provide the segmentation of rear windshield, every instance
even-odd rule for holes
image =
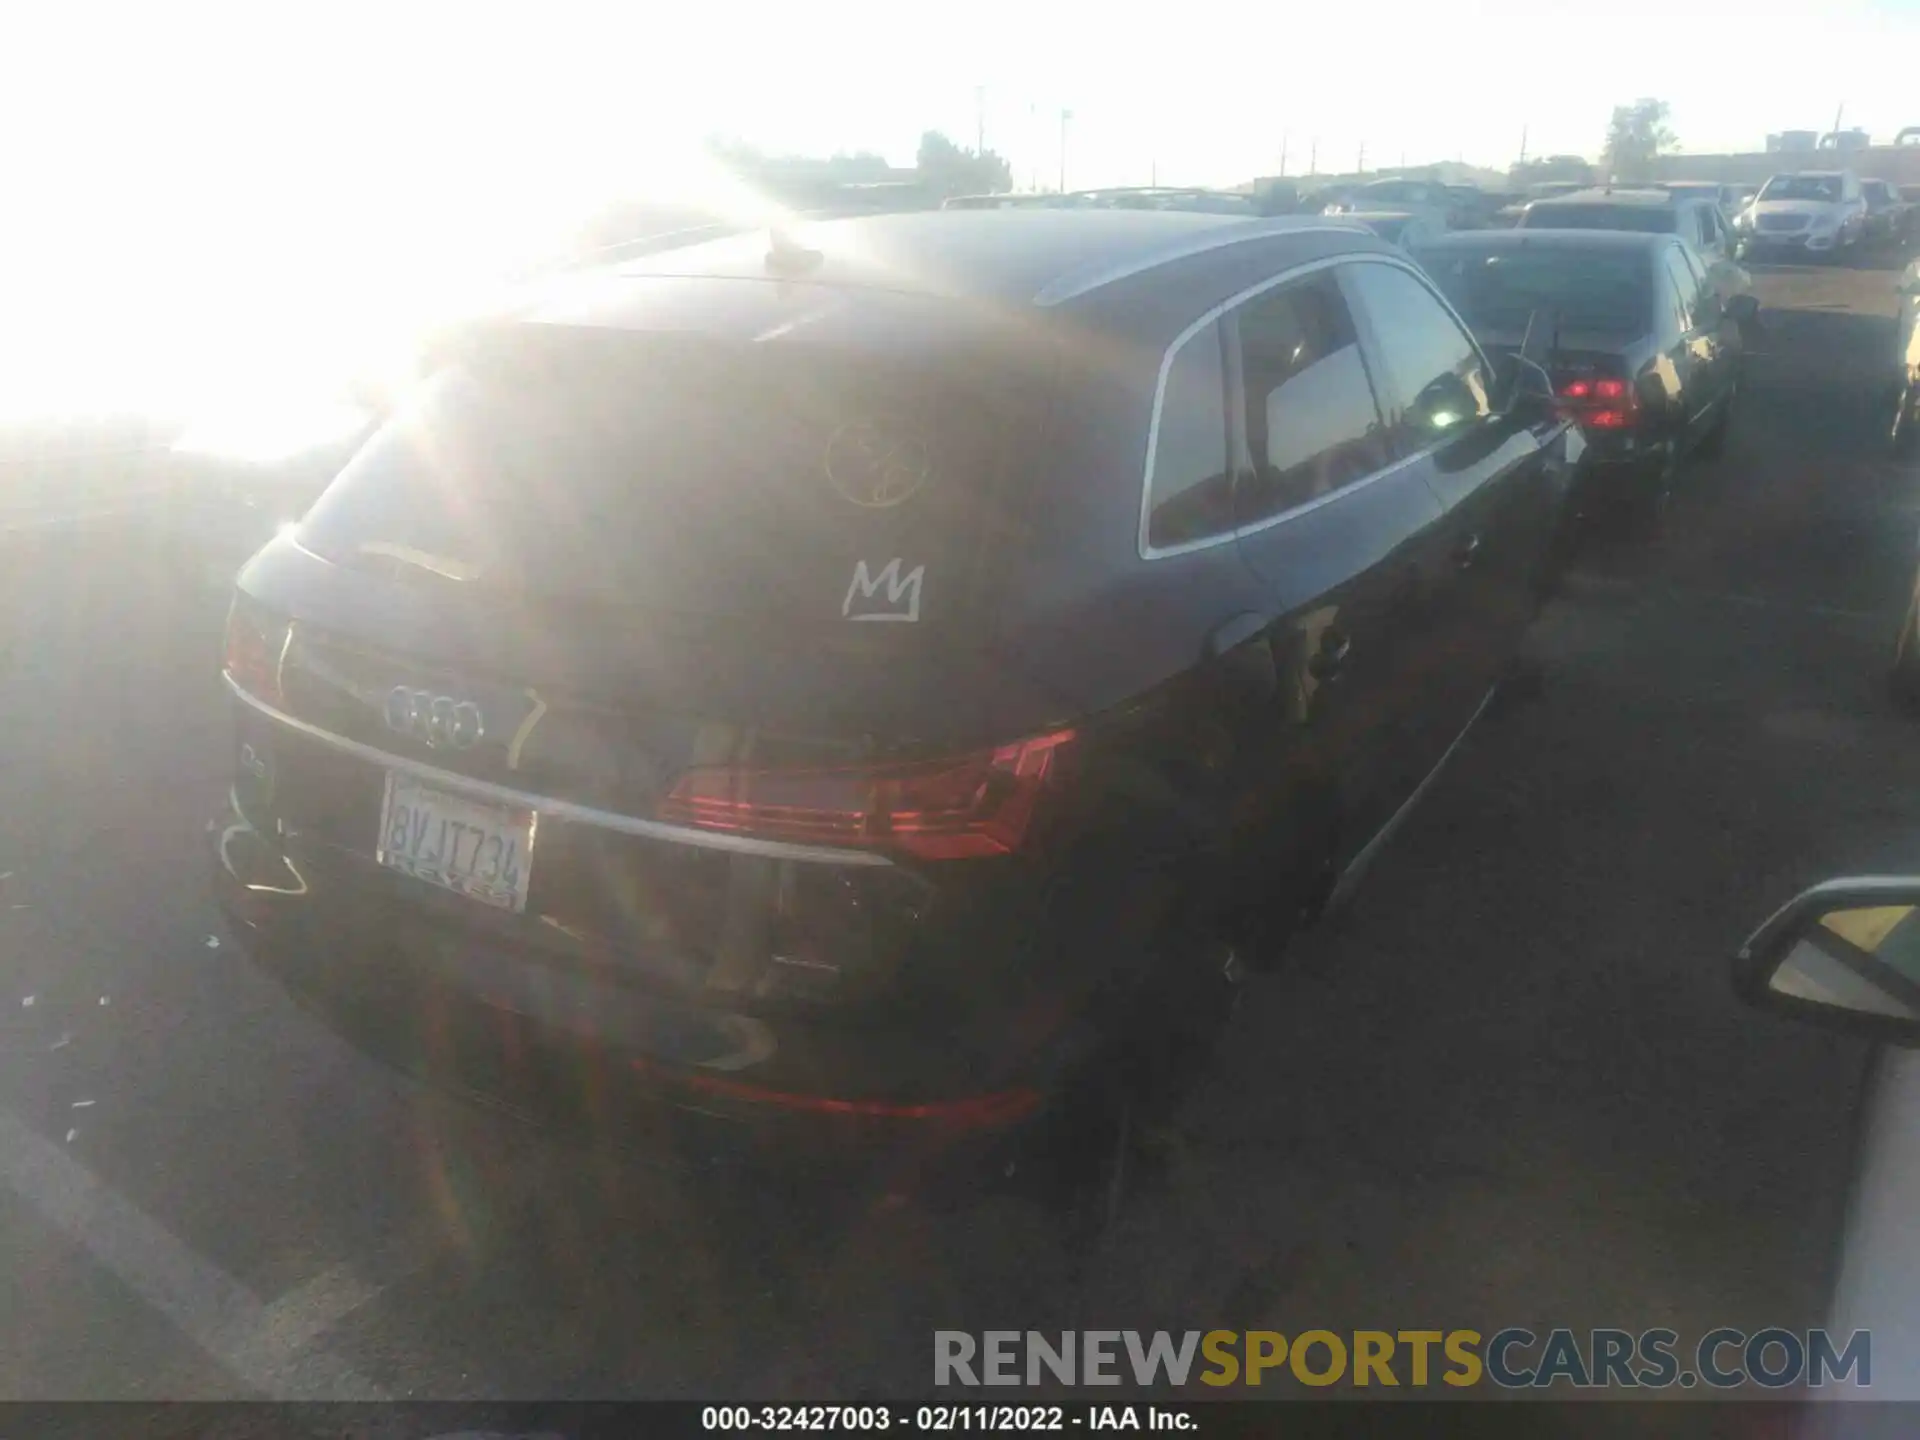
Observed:
[[[1623,231],[1654,234],[1671,233],[1676,229],[1675,211],[1664,206],[1612,205],[1601,203],[1555,203],[1537,206],[1527,212],[1524,221],[1525,228],[1580,229]]]
[[[1647,258],[1642,252],[1593,251],[1559,246],[1509,249],[1485,254],[1434,252],[1421,256],[1425,268],[1455,308],[1476,329],[1522,332],[1535,311],[1557,313],[1561,328],[1636,336],[1647,328],[1651,305],[1651,278]]]
[[[840,351],[756,350],[611,332],[560,332],[568,338],[492,347],[435,376],[410,407],[362,450],[309,513],[298,540],[337,564],[549,598],[706,617],[773,617],[799,623],[951,616],[988,534],[1000,445],[1009,427],[984,363],[951,358],[932,368],[861,362]]]

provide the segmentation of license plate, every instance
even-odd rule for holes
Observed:
[[[525,910],[537,816],[533,812],[488,804],[425,785],[409,776],[388,771],[377,853],[379,864],[499,908],[520,912]]]

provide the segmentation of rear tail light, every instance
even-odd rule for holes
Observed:
[[[1578,376],[1563,380],[1558,388],[1562,411],[1586,427],[1605,430],[1619,430],[1633,427],[1638,417],[1638,401],[1631,384],[1626,379],[1602,376]]]
[[[897,850],[921,859],[942,860],[1010,854],[1022,847],[1044,794],[1057,780],[1060,758],[1075,739],[1072,730],[1064,730],[952,759],[831,769],[758,770],[736,767],[703,767],[685,771],[661,805],[661,818],[697,828],[799,842]]]
[[[230,609],[226,630],[223,669],[227,676],[245,692],[277,705],[281,699],[279,677],[280,646],[270,634],[269,628],[237,599]]]

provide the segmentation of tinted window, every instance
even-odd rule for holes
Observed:
[[[1670,248],[1664,252],[1662,262],[1671,282],[1676,301],[1676,317],[1680,328],[1683,332],[1694,328],[1697,296],[1701,284],[1679,248]]]
[[[1182,345],[1168,371],[1162,395],[1152,463],[1149,496],[1148,543],[1156,549],[1225,533],[1233,528],[1233,510],[1228,477],[1228,424],[1225,405],[1226,389],[1219,329],[1210,323]]]
[[[1677,218],[1673,208],[1651,205],[1616,205],[1601,203],[1557,202],[1550,204],[1533,206],[1523,217],[1522,226],[1533,228],[1614,230],[1642,233],[1670,233],[1675,229]]]
[[[1711,264],[1706,258],[1689,246],[1682,244],[1677,248],[1694,280],[1693,302],[1696,324],[1711,325],[1720,319],[1721,305],[1719,293],[1711,278]]]
[[[1714,220],[1712,210],[1706,206],[1693,207],[1697,243],[1709,247],[1716,241],[1718,232]]]
[[[1406,450],[1424,447],[1489,414],[1488,386],[1480,355],[1465,332],[1425,284],[1404,268],[1387,264],[1369,263],[1348,266],[1345,277],[1365,310],[1378,343],[1382,386],[1402,408],[1396,426]]]
[[[1523,335],[1530,316],[1537,311],[1558,314],[1562,328],[1634,336],[1647,330],[1652,294],[1648,261],[1644,252],[1555,245],[1493,248],[1478,252],[1448,248],[1425,251],[1420,257],[1428,273],[1462,316],[1478,330]]]
[[[999,448],[1012,404],[996,400],[1007,356],[886,361],[835,351],[747,351],[611,330],[598,332],[527,326],[474,351],[432,380],[412,406],[364,447],[306,517],[301,543],[339,564],[386,570],[417,556],[449,562],[478,589],[702,617],[840,621],[856,565],[925,567],[925,618],[953,614],[951,603],[993,525]]]
[[[1240,478],[1236,508],[1243,523],[1259,520],[1315,499],[1378,470],[1390,458],[1374,396],[1345,299],[1329,271],[1305,281],[1273,290],[1249,303],[1236,316],[1245,398],[1248,469]]]

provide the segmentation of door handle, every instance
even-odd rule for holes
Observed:
[[[1318,647],[1308,660],[1308,672],[1315,679],[1323,681],[1334,679],[1344,668],[1351,653],[1351,638],[1343,632],[1333,629],[1329,629],[1322,633]]]
[[[1468,537],[1457,546],[1453,555],[1456,566],[1463,570],[1471,568],[1475,563],[1481,548],[1481,537],[1476,534]]]

